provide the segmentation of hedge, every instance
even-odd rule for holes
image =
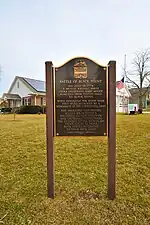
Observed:
[[[1,112],[4,113],[11,113],[12,109],[13,108],[1,108]]]
[[[46,107],[44,106],[35,106],[32,105],[28,106],[22,106],[16,109],[16,113],[19,114],[33,114],[46,113]]]

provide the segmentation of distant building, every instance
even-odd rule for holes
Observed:
[[[118,83],[119,82],[121,81],[117,81],[116,84],[116,112],[120,112],[127,113],[128,111],[128,106],[130,97],[131,99],[131,94],[127,86],[125,84],[124,87],[120,89],[118,87],[117,89]]]
[[[8,92],[3,94],[2,99],[3,101],[7,100],[8,106],[9,107],[13,108],[14,107],[18,107],[22,105],[40,105],[38,106],[46,105],[46,96],[45,81],[38,80],[22,77],[16,76],[9,89]],[[129,99],[131,95],[126,85],[125,86],[124,88],[118,89],[117,86],[118,82],[116,82],[116,112],[128,112],[128,107]]]
[[[143,108],[145,108],[145,109],[149,106],[150,108],[150,90],[149,88],[148,92],[146,88],[143,88],[142,91],[144,95],[142,96],[142,100]],[[140,104],[139,99],[139,92],[137,88],[132,88],[134,89],[130,89],[131,97],[129,103],[132,104],[138,104],[138,105]],[[146,90],[146,94],[145,92]]]
[[[30,79],[31,78],[20,77],[16,76],[7,93],[4,93],[1,99],[3,100],[7,100],[8,104],[8,107],[18,107],[22,105],[46,105],[45,90],[45,82],[40,80]]]

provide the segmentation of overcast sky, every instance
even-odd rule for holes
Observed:
[[[7,92],[10,85],[16,75],[45,80],[45,61],[52,61],[55,66],[62,64],[74,56],[87,56],[101,64],[107,64],[109,60],[117,60],[117,80],[122,77],[121,67],[124,63],[124,55],[127,54],[127,66],[130,67],[130,63],[134,52],[142,48],[146,48],[150,47],[150,0],[64,0],[0,0],[0,60],[1,70],[0,93]]]

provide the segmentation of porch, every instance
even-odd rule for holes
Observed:
[[[17,94],[12,94],[4,93],[1,99],[2,99],[3,102],[1,104],[5,106],[3,107],[11,108],[20,107],[21,105],[21,97]]]
[[[27,96],[22,98],[22,105],[32,105],[45,106],[46,104],[46,99],[45,95],[42,95],[38,94],[40,95],[36,94],[30,94]]]

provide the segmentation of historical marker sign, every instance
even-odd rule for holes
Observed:
[[[116,195],[116,61],[110,61],[106,67],[101,66],[87,58],[82,57],[80,58],[74,58],[62,66],[55,68],[51,61],[45,63],[46,79],[46,120],[47,154],[48,191],[48,198],[54,198],[54,143],[53,138],[55,134],[58,136],[108,136],[108,196],[112,201]],[[108,95],[108,101],[106,100]]]
[[[56,130],[56,135],[59,136],[107,136],[107,96],[106,73],[106,67],[103,67],[90,60],[86,58],[76,58],[71,60],[59,68],[55,68],[55,94]]]

